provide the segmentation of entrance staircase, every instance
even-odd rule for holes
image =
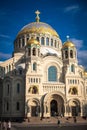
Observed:
[[[30,124],[57,124],[58,120],[59,119],[61,123],[65,123],[66,124],[70,123],[74,123],[74,118],[72,117],[68,118],[64,117],[60,118],[62,117],[56,117],[42,118],[42,119],[39,117],[30,117],[29,120],[25,121],[28,122]],[[82,117],[76,117],[76,123],[87,123],[87,119],[83,119]]]

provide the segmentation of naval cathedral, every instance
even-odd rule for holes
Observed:
[[[36,117],[34,116],[41,117],[49,117],[57,115],[58,116],[63,115],[64,117],[81,116],[87,116],[87,73],[82,65],[78,65],[77,52],[77,50],[75,44],[67,37],[66,41],[63,44],[58,34],[51,26],[46,23],[42,22],[40,22],[39,11],[36,11],[36,21],[28,24],[23,27],[19,32],[16,37],[14,41],[14,51],[11,58],[3,62],[0,62],[0,117],[5,118],[21,118]]]

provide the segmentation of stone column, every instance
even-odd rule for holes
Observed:
[[[40,46],[41,44],[41,35],[39,38]]]
[[[83,104],[81,102],[81,111],[80,115],[82,118],[83,114]]]
[[[27,110],[27,118],[30,117],[31,117],[31,114],[32,110],[31,112],[32,107],[31,109],[32,106],[29,106],[29,110]]]
[[[43,115],[43,114],[42,111],[43,113],[42,109],[41,102],[40,105],[40,117],[44,116]]]
[[[44,117],[46,117],[46,103],[44,103]]]
[[[22,48],[22,38],[20,38],[20,48]]]
[[[49,46],[51,46],[51,36],[49,39]]]
[[[44,117],[50,117],[50,106],[49,108],[46,102],[44,104]],[[46,106],[48,110],[47,112],[46,110]]]
[[[67,106],[66,103],[64,105],[65,111],[64,115],[65,117],[68,116]]]
[[[24,41],[25,45],[23,46],[26,46],[27,42],[26,35],[24,35]]]
[[[46,35],[44,38],[44,44],[46,47]]]

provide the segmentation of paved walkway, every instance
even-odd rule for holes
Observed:
[[[69,118],[67,119],[64,117],[60,118],[62,117],[55,117],[47,118],[43,118],[42,120],[38,117],[33,117],[28,120],[30,121],[26,120],[25,122],[20,123],[16,123],[16,122],[12,124],[17,125],[18,124],[20,126],[28,126],[32,125],[30,126],[35,125],[54,125],[52,124],[56,125],[58,121],[59,118],[61,124],[66,125],[71,125],[75,124],[74,119],[73,118]],[[80,117],[76,117],[76,124],[87,124],[87,118],[86,120]]]
[[[76,117],[76,121],[77,119],[76,123],[75,123],[73,118],[69,118],[67,119],[64,117],[60,118],[62,117],[55,117],[47,118],[43,118],[42,120],[38,117],[31,117],[28,122],[28,120],[27,120],[23,122],[19,123],[20,122],[12,122],[12,129],[10,130],[17,130],[17,128],[22,128],[26,127],[24,128],[35,126],[57,126],[58,124],[57,125],[58,119],[59,119],[62,126],[67,126],[82,125],[87,125],[87,118],[86,120],[80,117]]]
[[[74,123],[74,118],[72,117],[73,118],[69,118],[61,117],[63,118],[59,117],[55,117],[47,118],[43,118],[42,120],[38,117],[32,117],[29,119],[29,123],[27,119],[25,123],[34,124],[48,124],[52,123],[56,124],[58,120],[59,119],[61,123]],[[87,123],[87,118],[86,120],[81,117],[76,117],[76,122],[79,123]]]
[[[27,121],[21,123],[13,122],[12,125],[12,129],[10,130],[38,130],[36,129],[41,130],[45,130],[43,129],[48,130],[55,130],[53,129],[57,130],[61,128],[61,130],[68,130],[66,129],[74,130],[78,130],[76,129],[83,130],[81,129],[86,130],[87,130],[87,120],[82,119],[81,117],[77,117],[77,121],[75,124],[73,118],[69,118],[68,121],[66,118],[62,117],[63,118],[59,117],[60,118],[55,117],[47,118],[40,120],[40,118],[33,117],[32,119],[31,117],[29,122]],[[60,123],[61,122],[59,126],[58,123],[57,125],[58,119],[60,119]]]

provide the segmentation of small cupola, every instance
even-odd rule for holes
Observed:
[[[67,37],[67,41],[65,42],[64,43],[62,48],[64,49],[65,48],[70,48],[68,47],[72,48],[76,46],[75,45],[72,41],[71,42],[68,35]]]
[[[29,45],[29,46],[33,44],[36,45],[40,45],[40,44],[33,36],[29,41],[28,39],[27,46]]]

